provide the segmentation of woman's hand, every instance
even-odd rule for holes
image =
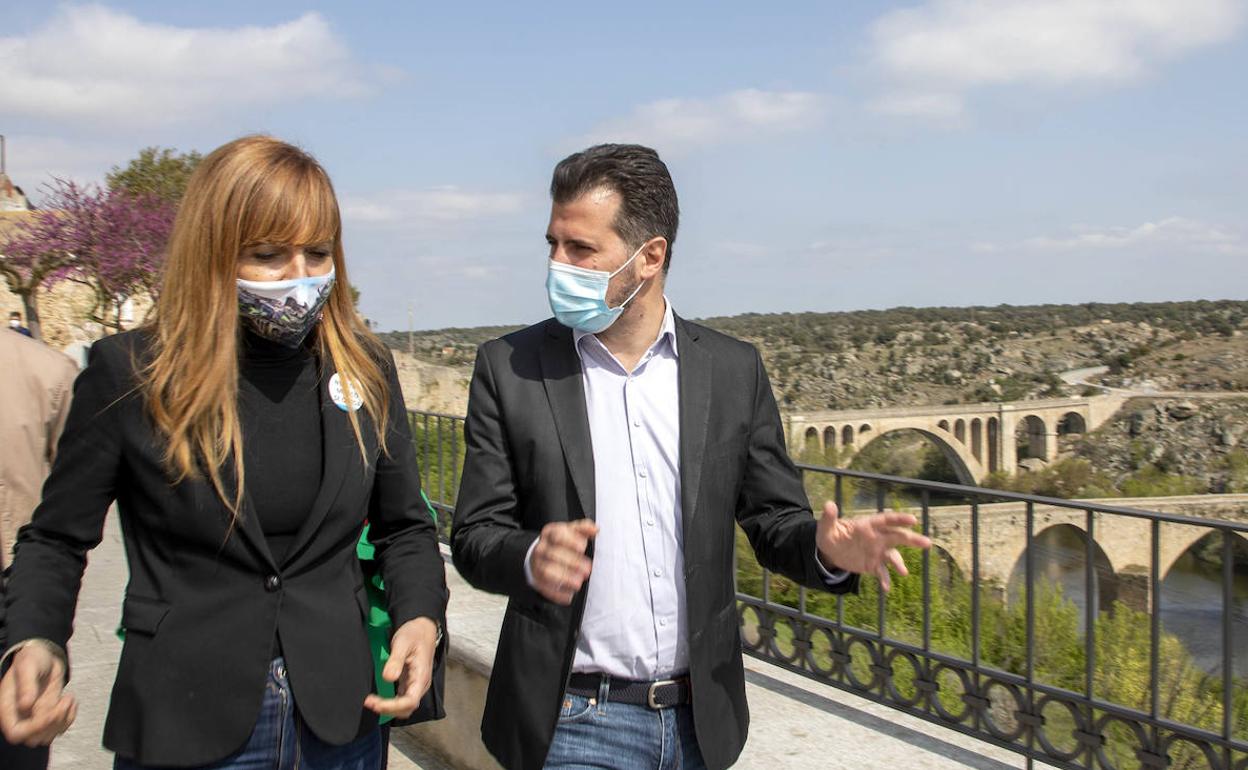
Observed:
[[[367,696],[364,702],[365,707],[380,715],[406,718],[414,712],[431,683],[434,656],[438,639],[438,625],[431,619],[422,617],[406,622],[392,634],[390,657],[383,669],[382,676],[387,681],[396,683],[396,694],[394,698],[386,699],[374,694]]]
[[[49,745],[53,740],[68,729],[76,717],[77,704],[73,696],[63,692],[65,669],[63,661],[44,644],[35,642],[27,644],[12,655],[12,664],[0,682],[0,730],[9,744],[33,747]]]

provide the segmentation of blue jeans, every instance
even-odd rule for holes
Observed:
[[[271,664],[258,720],[246,744],[233,754],[217,762],[201,766],[197,770],[378,770],[382,760],[380,732],[375,730],[345,745],[335,746],[321,741],[304,724],[297,711],[283,659],[279,657]],[[158,770],[117,756],[113,770]]]
[[[609,702],[604,687],[596,699],[570,694],[565,694],[545,768],[552,770],[705,770],[694,729],[692,708],[686,705],[656,710],[644,706]]]

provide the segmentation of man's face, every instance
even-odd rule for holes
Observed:
[[[546,239],[550,247],[549,258],[553,261],[599,271],[614,272],[628,260],[633,252],[614,229],[613,224],[621,203],[619,195],[611,190],[601,188],[589,192],[570,202],[553,204]],[[635,261],[632,266],[612,278],[607,293],[608,306],[614,307],[623,302],[637,287],[640,281],[634,276],[639,262]]]

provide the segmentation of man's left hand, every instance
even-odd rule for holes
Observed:
[[[891,589],[890,566],[902,576],[909,574],[898,548],[903,546],[926,549],[931,546],[931,539],[911,530],[918,521],[913,515],[893,512],[841,519],[835,502],[827,502],[817,527],[816,540],[819,557],[827,569],[837,568],[850,572],[879,576],[882,589],[887,592]]]
[[[432,619],[421,617],[404,623],[392,636],[390,657],[383,669],[382,676],[387,681],[396,683],[394,698],[382,698],[374,693],[366,697],[364,706],[378,714],[402,719],[411,715],[419,705],[421,699],[430,686],[437,643],[437,625]]]

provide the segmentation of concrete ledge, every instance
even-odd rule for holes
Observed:
[[[447,625],[450,642],[446,673],[445,692],[447,715],[445,719],[395,730],[438,756],[452,766],[464,770],[499,770],[500,766],[486,750],[480,737],[480,726],[492,664],[506,604],[506,598],[475,590],[460,577],[448,560],[447,580],[450,591]]]

